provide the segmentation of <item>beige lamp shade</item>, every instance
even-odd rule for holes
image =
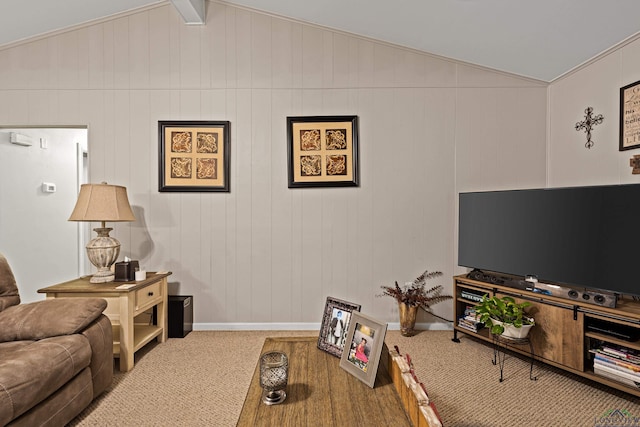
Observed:
[[[98,236],[90,241],[86,246],[88,258],[99,270],[90,278],[90,283],[101,283],[114,281],[114,274],[110,267],[116,261],[120,251],[120,241],[108,235],[112,228],[105,227],[105,222],[112,222],[135,221],[135,217],[129,203],[125,186],[102,184],[82,184],[77,202],[68,221],[96,221],[102,223],[101,227],[95,228]]]
[[[68,221],[122,222],[125,221],[135,221],[135,217],[130,206],[127,195],[127,191],[125,187],[103,183],[99,184],[82,184],[77,202],[74,209]]]

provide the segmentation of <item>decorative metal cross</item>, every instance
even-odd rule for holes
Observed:
[[[591,131],[594,126],[602,123],[604,119],[603,114],[598,114],[597,116],[593,116],[593,108],[588,106],[585,110],[585,120],[576,123],[575,127],[576,131],[584,130],[587,135],[587,141],[584,146],[589,149],[594,145],[594,143],[591,138]]]

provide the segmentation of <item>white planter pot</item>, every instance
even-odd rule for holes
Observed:
[[[503,337],[515,339],[523,339],[527,337],[530,330],[534,325],[524,325],[521,327],[516,327],[511,324],[505,324],[497,320],[492,319],[493,324],[501,324],[504,328],[504,332],[501,334]]]

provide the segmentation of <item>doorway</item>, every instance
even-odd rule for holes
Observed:
[[[67,220],[76,202],[80,185],[88,180],[87,154],[88,150],[88,127],[0,127],[0,250],[7,258],[15,275],[23,303],[42,299],[41,295],[37,294],[37,289],[86,274],[90,271],[84,251],[84,246],[90,231],[88,223],[74,223]]]

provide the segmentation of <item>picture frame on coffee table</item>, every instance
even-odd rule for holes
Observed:
[[[365,315],[359,312],[353,312],[351,318],[345,346],[340,361],[340,367],[348,372],[370,387],[374,387],[377,372],[383,347],[387,328],[387,324]]]
[[[318,348],[336,357],[340,358],[342,354],[346,340],[352,312],[361,310],[361,305],[331,297],[327,297],[323,314],[323,318],[318,339]]]

